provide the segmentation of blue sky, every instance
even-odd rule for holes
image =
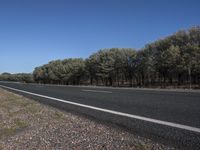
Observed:
[[[35,67],[47,63],[51,60],[58,59],[62,59],[72,57],[81,57],[86,58],[91,54],[102,48],[123,47],[129,47],[139,49],[145,46],[146,44],[167,36],[181,29],[187,29],[195,25],[200,25],[200,0],[0,0],[0,73],[5,72],[17,73],[20,72],[32,72]]]

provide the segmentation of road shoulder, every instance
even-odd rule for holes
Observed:
[[[0,88],[0,136],[0,149],[30,149],[34,148],[39,149],[61,149],[65,148],[72,149],[79,149],[83,148],[90,149],[154,149],[174,149],[154,142],[148,139],[143,138],[132,134],[122,130],[118,128],[114,128],[108,125],[103,124],[84,117],[61,111],[57,109],[47,106],[26,98],[22,96],[9,92]]]

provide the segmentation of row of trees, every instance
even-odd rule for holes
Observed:
[[[127,48],[115,48],[99,50],[99,51],[93,54],[87,59],[78,58],[52,61],[42,66],[35,68],[33,75],[34,81],[38,83],[65,84],[71,84],[75,85],[84,84],[112,86],[140,86],[138,87],[159,86],[163,87],[170,86],[187,86],[200,87],[200,27],[194,27],[188,30],[183,30],[163,39],[158,40],[155,42],[147,45],[142,49],[138,51]]]
[[[143,85],[151,83],[152,84],[157,83],[160,85],[187,85],[185,84],[194,85],[200,85],[200,27],[194,27],[187,31],[180,31],[173,35],[161,40],[155,42],[146,46],[144,50],[140,51],[146,56],[146,64],[150,64],[152,65],[147,65],[143,71],[145,72],[143,80]]]
[[[115,84],[120,85],[120,82],[126,82],[130,80],[128,79],[133,79],[133,74],[134,70],[131,63],[132,59],[136,57],[136,51],[132,49],[123,49],[114,48],[108,49],[101,50],[94,54],[89,57],[88,59],[84,60],[80,58],[60,60],[52,61],[49,63],[40,67],[37,67],[34,71],[33,75],[36,82],[42,83],[73,84],[78,84],[107,85],[114,86]]]
[[[34,82],[33,77],[33,75],[28,73],[24,73],[14,74],[6,73],[2,73],[0,76],[0,81],[11,81],[20,82],[33,83]]]
[[[71,59],[71,58],[69,59],[52,61],[47,64],[40,67],[35,68],[35,69],[33,73],[34,80],[39,83],[43,83],[60,84],[81,84],[81,78],[82,80],[85,76],[86,71],[85,68],[85,62],[83,59],[79,58]]]

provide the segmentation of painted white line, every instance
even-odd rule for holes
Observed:
[[[82,91],[86,92],[90,92],[103,93],[112,93],[112,91],[108,91],[96,90],[88,90],[82,89]]]
[[[39,97],[40,97],[57,101],[73,105],[82,107],[91,109],[108,113],[121,116],[130,118],[135,119],[136,119],[153,123],[167,126],[177,128],[186,130],[194,132],[200,133],[200,128],[198,128],[190,126],[179,124],[171,122],[164,121],[150,118],[134,115],[125,113],[112,110],[101,108],[93,106],[82,104],[65,100],[52,97],[47,96],[34,93],[26,91],[13,88],[1,85],[0,86],[1,87],[15,91],[32,95]]]

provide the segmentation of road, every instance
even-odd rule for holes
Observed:
[[[64,110],[86,115],[101,121],[107,122],[122,127],[135,134],[150,138],[159,142],[182,149],[200,149],[200,92],[164,90],[133,89],[111,88],[99,88],[75,86],[58,86],[46,85],[0,82],[0,87],[15,92],[42,102],[59,108]]]

